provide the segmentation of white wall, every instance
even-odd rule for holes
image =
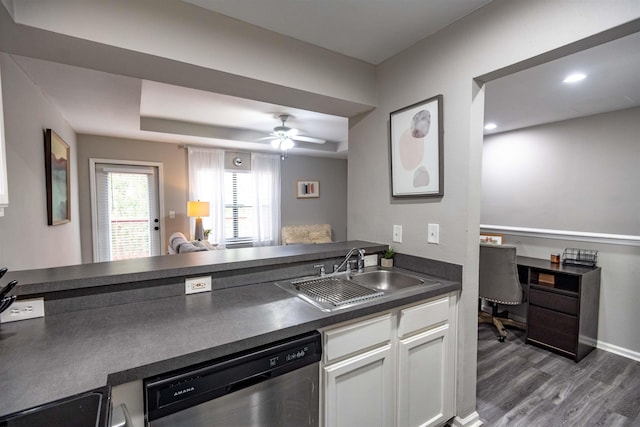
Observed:
[[[487,225],[546,229],[560,232],[565,230],[592,233],[602,233],[635,236],[640,239],[640,201],[633,185],[640,182],[640,145],[637,140],[640,133],[640,107],[503,133],[486,137],[483,150],[481,222]],[[636,246],[579,240],[548,238],[531,232],[529,236],[513,235],[499,229],[491,231],[505,234],[505,242],[517,246],[519,254],[547,259],[552,252],[560,253],[568,247],[598,250],[598,265],[602,268],[598,336],[599,347],[640,360],[640,334],[634,333],[634,326],[640,324],[640,312],[634,302],[640,301],[640,289],[637,285],[640,274],[640,242],[636,242]]]
[[[56,108],[27,77],[7,54],[0,53],[0,66],[2,70],[2,81],[10,206],[5,209],[5,216],[0,218],[0,263],[12,270],[18,270],[77,264],[81,263],[80,246],[76,156],[76,134]],[[50,128],[60,135],[70,147],[71,163],[70,169],[71,207],[71,222],[56,226],[47,226],[47,213],[44,159],[44,141],[43,132],[44,128]]]
[[[306,43],[176,0],[131,0],[118,2],[103,0],[45,0],[23,1],[3,0],[15,21],[21,25],[14,25],[5,8],[0,8],[0,50],[112,73],[227,94],[334,114],[356,114],[370,109],[375,100],[375,70],[373,65]]]
[[[403,225],[404,242],[397,245],[398,251],[460,264],[464,266],[458,337],[457,414],[462,417],[472,416],[475,409],[477,325],[478,237],[479,232],[482,129],[484,93],[473,84],[473,78],[536,56],[623,23],[640,16],[640,2],[603,2],[503,1],[497,0],[384,63],[378,69],[378,109],[350,123],[348,238],[390,242],[393,223]],[[390,200],[388,118],[390,112],[438,94],[444,95],[444,139],[445,173],[443,198],[406,201]],[[427,223],[440,223],[440,245],[426,245]]]
[[[640,108],[634,108],[488,136],[484,138],[482,188],[481,222],[485,224],[640,236],[640,198],[633,196],[632,183],[640,183],[640,145],[637,140],[640,133]]]

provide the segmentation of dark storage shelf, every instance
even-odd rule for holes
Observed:
[[[548,260],[526,257],[518,257],[518,271],[521,282],[529,289],[527,325],[527,343],[537,345],[579,361],[595,348],[597,341],[598,318],[601,269],[588,267],[553,264]]]

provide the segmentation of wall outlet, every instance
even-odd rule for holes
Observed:
[[[364,260],[364,267],[375,266],[377,265],[378,261],[378,256],[377,254],[373,254],[371,255],[365,255]]]
[[[393,225],[393,236],[392,238],[393,242],[400,243],[402,242],[402,226],[400,225]]]
[[[428,243],[435,244],[439,244],[439,224],[428,224]]]
[[[0,323],[4,323],[22,320],[37,318],[45,316],[44,305],[44,298],[33,298],[35,299],[21,300],[17,300],[7,309],[0,315]]]
[[[207,292],[212,290],[212,283],[211,276],[200,276],[202,277],[186,278],[185,281],[185,294],[190,294],[203,292]]]

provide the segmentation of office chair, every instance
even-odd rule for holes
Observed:
[[[499,342],[504,342],[507,334],[505,326],[510,326],[524,330],[527,328],[525,324],[508,318],[508,313],[498,313],[497,304],[512,305],[518,305],[524,303],[524,292],[518,276],[516,258],[516,246],[507,245],[485,244],[480,243],[479,272],[479,307],[482,299],[490,302],[492,307],[492,314],[486,313],[479,308],[478,323],[492,323],[497,329]]]

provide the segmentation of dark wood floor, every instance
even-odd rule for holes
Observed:
[[[611,353],[596,349],[577,364],[571,360],[534,346],[524,344],[524,332],[510,329],[505,343],[498,342],[495,330],[488,324],[480,324],[479,328],[478,357],[477,410],[484,425],[491,426],[527,427],[584,426],[640,426],[640,363]]]

